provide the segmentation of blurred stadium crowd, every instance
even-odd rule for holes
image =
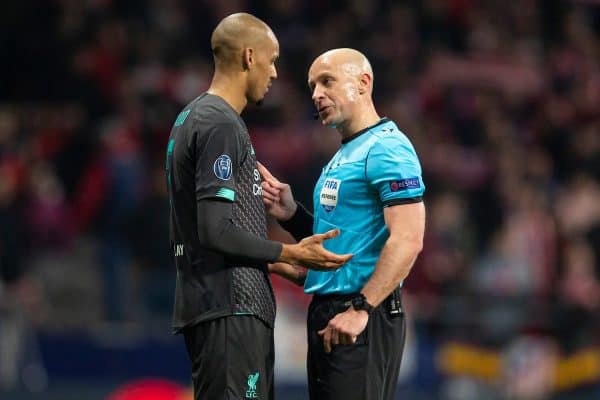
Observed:
[[[339,144],[338,134],[315,121],[305,74],[315,56],[332,47],[355,47],[370,58],[375,72],[375,101],[381,114],[392,118],[412,140],[421,158],[427,190],[428,221],[424,250],[404,287],[415,338],[437,342],[458,342],[484,349],[505,350],[515,393],[544,393],[530,373],[538,358],[545,365],[581,351],[600,348],[600,4],[592,1],[523,1],[427,0],[422,1],[188,0],[55,0],[26,2],[3,2],[0,6],[0,266],[0,320],[23,314],[36,330],[68,331],[106,321],[136,322],[152,330],[168,331],[175,275],[168,244],[164,159],[165,144],[172,124],[180,108],[208,87],[211,72],[210,33],[220,18],[236,11],[250,11],[266,21],[278,36],[280,43],[279,77],[261,107],[251,107],[244,115],[260,160],[295,189],[296,196],[310,206],[313,185],[322,167]],[[275,279],[280,308],[302,320],[308,299],[298,290]],[[534,348],[539,350],[530,359],[521,355]]]

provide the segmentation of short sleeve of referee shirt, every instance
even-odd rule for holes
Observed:
[[[367,157],[366,176],[369,183],[378,194],[381,201],[385,207],[394,205],[414,203],[422,201],[422,197],[425,190],[420,163],[413,146],[405,135],[397,131],[382,136],[372,146]]]
[[[241,138],[238,127],[232,122],[223,120],[210,125],[202,134],[196,135],[196,160],[195,183],[197,200],[216,198],[233,202],[235,201],[236,178],[241,164],[242,151]]]

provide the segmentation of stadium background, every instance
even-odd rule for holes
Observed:
[[[340,143],[337,133],[314,122],[305,72],[315,56],[332,47],[355,47],[368,55],[375,70],[375,100],[381,114],[393,118],[414,143],[424,168],[428,219],[425,247],[406,284],[405,303],[411,320],[400,385],[407,399],[600,399],[600,3],[596,1],[523,1],[427,0],[421,1],[211,0],[26,0],[2,2],[0,12],[0,399],[105,399],[126,399],[125,392],[149,400],[190,398],[181,389],[189,387],[188,366],[181,338],[169,335],[174,269],[168,252],[164,165],[165,142],[179,108],[207,88],[211,74],[210,34],[220,17],[246,10],[265,20],[280,38],[279,76],[262,107],[250,107],[244,114],[260,160],[293,186],[296,196],[310,205],[312,186],[322,166]],[[275,278],[278,302],[276,382],[279,399],[306,399],[304,367],[306,298],[299,289]],[[142,386],[158,385],[144,396]],[[116,391],[127,383],[138,389]]]

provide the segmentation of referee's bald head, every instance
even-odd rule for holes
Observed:
[[[322,123],[327,126],[336,127],[345,136],[356,132],[356,127],[364,128],[375,122],[379,118],[374,107],[372,98],[373,86],[373,70],[366,56],[357,50],[349,48],[338,48],[326,52],[317,57],[308,70],[308,85],[312,93],[312,98]]]
[[[337,48],[325,52],[315,59],[311,67],[312,68],[318,65],[327,65],[339,68],[341,72],[350,76],[357,77],[363,74],[368,74],[371,79],[369,87],[369,91],[371,94],[373,88],[372,84],[374,77],[373,70],[367,57],[361,52],[355,49],[349,48]]]
[[[213,32],[211,38],[211,47],[215,62],[217,68],[236,68],[242,65],[243,52],[245,48],[251,47],[253,48],[262,46],[267,41],[278,42],[272,30],[265,22],[250,14],[246,13],[237,13],[225,17],[217,26]]]

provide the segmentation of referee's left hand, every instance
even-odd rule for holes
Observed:
[[[330,353],[334,345],[347,345],[354,344],[357,338],[363,331],[367,325],[369,316],[367,312],[363,310],[356,311],[351,305],[346,311],[338,314],[333,318],[331,319],[326,327],[318,332],[319,335],[323,337],[323,343],[325,352]]]

